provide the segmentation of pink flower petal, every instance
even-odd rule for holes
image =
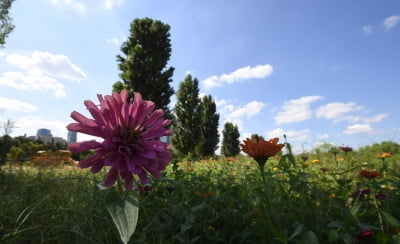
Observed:
[[[118,168],[116,166],[112,166],[107,175],[103,184],[105,187],[109,187],[113,185],[114,185],[117,180],[118,176]]]

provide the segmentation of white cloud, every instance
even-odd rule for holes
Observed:
[[[282,108],[282,111],[278,112],[276,116],[274,118],[277,124],[290,123],[302,121],[309,119],[312,115],[312,113],[310,109],[310,105],[311,103],[324,98],[325,97],[319,96],[307,96],[296,99],[295,99],[285,102]]]
[[[110,10],[115,6],[119,6],[123,4],[124,2],[124,0],[104,0],[103,3],[103,7],[108,10]]]
[[[371,25],[366,25],[368,26],[364,26],[363,29],[364,33],[369,34],[373,33],[372,32],[372,28],[373,29]]]
[[[369,124],[353,124],[355,125],[348,126],[346,130],[342,132],[345,134],[352,134],[369,133],[373,131],[373,130],[372,126]]]
[[[35,116],[29,116],[18,119],[15,123],[19,127],[18,129],[14,129],[14,131],[13,135],[20,135],[21,132],[25,134],[27,134],[27,136],[35,136],[37,132],[38,129],[42,128],[46,128],[51,130],[51,134],[56,137],[59,137],[66,138],[67,132],[66,126],[68,123],[64,121],[53,121]]]
[[[86,8],[86,4],[82,1],[72,0],[51,0],[52,4],[53,4],[58,7],[58,8],[63,9],[67,8],[79,13],[81,13],[81,14],[85,12],[87,7]]]
[[[219,76],[214,75],[207,78],[202,81],[203,84],[206,90],[214,87],[223,86],[225,83],[230,84],[240,81],[250,79],[260,79],[265,78],[271,75],[273,71],[273,67],[268,64],[263,65],[259,65],[254,67],[247,66],[236,70],[228,74],[223,74]]]
[[[5,72],[0,78],[0,85],[10,86],[16,89],[28,91],[44,91],[48,90],[53,92],[54,96],[57,98],[62,98],[66,96],[63,84],[56,80],[56,79],[44,76],[26,75],[22,74],[18,72]]]
[[[400,20],[400,15],[395,15],[397,16],[391,16],[386,18],[383,23],[383,27],[387,30],[388,30],[396,26]]]
[[[321,140],[325,140],[330,138],[329,134],[317,134],[317,139]]]
[[[36,111],[37,109],[34,105],[14,99],[0,97],[0,109],[11,110],[9,111],[25,112],[27,113]]]
[[[361,106],[359,106],[355,103],[351,102],[347,103],[335,102],[336,103],[331,103],[321,106],[317,109],[316,116],[319,118],[323,118],[333,120],[334,122],[345,121],[356,122],[360,120],[361,119],[357,116],[351,115],[347,115],[351,112],[354,112],[363,110],[364,108]]]
[[[283,135],[286,135],[286,137],[289,142],[292,141],[304,141],[302,142],[309,140],[310,136],[309,135],[310,131],[308,129],[296,131],[294,130],[285,130],[281,128],[277,128],[267,133],[268,137],[268,138],[272,138],[276,137],[280,138],[281,141],[283,141]]]
[[[366,118],[362,120],[366,123],[376,123],[381,121],[389,115],[387,114],[379,114],[370,118]]]
[[[110,43],[119,47],[119,46],[123,45],[122,44],[126,39],[127,38],[123,38],[113,37],[114,38],[110,38],[105,41],[108,43]]]
[[[253,101],[242,106],[235,106],[231,104],[226,100],[217,100],[216,102],[218,113],[219,113],[222,120],[223,121],[222,126],[227,122],[233,123],[233,124],[237,125],[239,129],[243,129],[243,121],[241,121],[245,118],[249,119],[254,116],[260,113],[262,109],[267,105],[265,104],[257,101]]]
[[[63,55],[58,55],[47,52],[35,51],[32,52],[31,56],[26,56],[18,54],[11,54],[6,56],[6,61],[10,64],[26,71],[30,74],[33,75],[39,76],[44,74],[60,78],[68,79],[72,80],[79,81],[86,79],[86,74],[76,65],[71,62],[67,56]]]
[[[6,55],[5,52],[0,51],[0,57],[2,57]]]
[[[240,118],[245,117],[249,118],[259,113],[265,106],[265,104],[257,101],[253,101],[249,103],[242,107],[237,109],[230,114],[229,117],[236,118]]]

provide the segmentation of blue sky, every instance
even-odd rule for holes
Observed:
[[[211,94],[215,100],[220,117],[220,130],[227,121],[238,125],[242,140],[255,132],[267,138],[285,135],[297,150],[308,150],[322,142],[350,146],[355,148],[386,140],[400,142],[400,113],[399,107],[400,75],[400,2],[396,0],[378,1],[367,0],[339,1],[290,1],[286,0],[264,1],[248,1],[232,0],[228,1],[140,0],[43,0],[31,1],[16,0],[10,12],[16,28],[10,35],[4,48],[0,50],[0,121],[13,120],[16,126],[12,135],[35,135],[38,128],[50,128],[53,135],[66,138],[66,125],[72,121],[69,116],[73,110],[85,113],[83,101],[87,99],[96,100],[96,94],[109,94],[113,83],[120,79],[115,55],[120,54],[120,46],[129,34],[129,25],[136,18],[148,17],[162,21],[171,27],[172,56],[168,65],[175,67],[173,86],[176,90],[188,72],[199,80],[201,94]],[[79,135],[77,140],[86,140],[85,136]]]

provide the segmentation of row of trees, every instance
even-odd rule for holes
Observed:
[[[63,150],[67,148],[67,145],[64,143],[49,143],[45,144],[42,140],[32,140],[24,136],[14,137],[14,138],[8,135],[0,136],[0,165],[5,163],[7,160],[16,161],[25,161],[27,160],[40,150],[45,150],[52,151]]]
[[[205,157],[213,156],[218,148],[219,140],[218,126],[219,120],[219,115],[216,110],[216,105],[211,95],[199,98],[199,83],[197,79],[188,74],[180,84],[177,93],[171,86],[174,67],[166,67],[171,54],[170,26],[159,21],[148,18],[136,19],[130,24],[130,35],[121,47],[122,54],[117,56],[118,67],[121,71],[120,78],[113,86],[113,91],[129,90],[132,97],[134,92],[140,92],[144,99],[153,101],[157,107],[164,110],[167,118],[172,120],[173,135],[171,141],[174,151],[180,156]],[[224,127],[221,151],[225,156],[234,156],[240,152],[239,143],[239,132],[237,126],[227,122]],[[171,110],[169,106],[171,101],[171,96],[176,94],[177,101],[175,107]]]

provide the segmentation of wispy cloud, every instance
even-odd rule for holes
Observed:
[[[0,85],[12,87],[16,89],[28,91],[52,91],[56,98],[62,98],[67,96],[64,90],[64,85],[57,80],[56,79],[45,76],[25,75],[21,73],[17,72],[5,72],[0,78]]]
[[[54,54],[47,52],[43,52],[34,50],[30,56],[23,55],[17,54],[13,54],[7,55],[6,60],[9,64],[24,70],[29,74],[39,76],[44,75],[49,75],[54,77],[68,79],[72,80],[79,81],[86,79],[86,74],[77,65],[73,64],[67,56]]]
[[[61,9],[66,9],[64,8],[70,9],[81,14],[86,12],[87,7],[84,1],[70,0],[51,0],[52,4],[56,6]]]
[[[365,26],[363,28],[363,32],[367,34],[371,34],[373,30],[372,26],[370,25]]]
[[[344,133],[342,134],[350,134],[348,135],[354,134],[367,133],[371,133],[373,130],[372,126],[369,124],[356,124],[348,126],[346,130],[342,132]]]
[[[259,65],[254,67],[248,66],[238,69],[228,74],[223,74],[219,76],[215,75],[209,77],[202,81],[203,84],[206,90],[215,87],[219,87],[225,84],[231,84],[235,82],[251,79],[260,79],[265,78],[271,75],[273,71],[273,67],[268,64],[263,65]]]
[[[281,128],[277,128],[267,133],[268,138],[272,138],[277,137],[281,139],[282,141],[283,137],[283,134],[284,136],[285,134],[289,141],[305,141],[309,140],[310,137],[309,132],[310,134],[310,130],[307,129],[303,130],[285,130]]]
[[[364,109],[364,107],[360,106],[353,102],[345,103],[340,102],[336,102],[334,103],[330,103],[319,107],[317,110],[316,114],[317,118],[322,118],[332,120],[335,122],[344,121],[356,122],[360,118],[357,116],[348,114],[356,111],[360,111]]]
[[[117,46],[121,46],[121,45],[126,39],[127,38],[123,38],[113,37],[114,38],[110,38],[105,41],[108,43],[110,43]]]
[[[388,17],[384,20],[383,24],[382,24],[385,29],[388,30],[394,27],[399,23],[400,19],[400,15],[395,15],[393,16]]]
[[[266,105],[266,104],[263,103],[258,101],[253,101],[242,106],[235,106],[229,103],[229,101],[225,100],[216,100],[216,103],[217,109],[220,114],[223,121],[224,121],[223,124],[228,121],[232,123],[237,125],[239,128],[243,128],[243,119],[249,119],[258,114],[259,114]]]
[[[34,105],[14,99],[0,97],[0,109],[8,110],[13,111],[19,112],[23,112],[27,113],[36,111],[37,109]]]
[[[108,10],[112,10],[114,7],[122,5],[124,2],[124,0],[104,0],[103,3],[103,7]]]
[[[275,120],[277,124],[290,123],[303,121],[308,119],[312,117],[312,112],[310,108],[310,104],[316,101],[325,98],[321,96],[306,96],[298,99],[295,99],[285,102],[282,108],[282,111],[278,112],[274,117]]]
[[[67,132],[66,125],[68,124],[66,121],[50,120],[36,116],[27,116],[19,119],[15,122],[18,126],[21,129],[14,129],[14,131],[13,135],[17,135],[22,131],[28,135],[29,136],[37,135],[36,134],[38,129],[41,128],[45,128],[50,129],[53,136],[66,138]]]
[[[379,114],[375,116],[369,118],[365,118],[361,120],[365,123],[376,123],[381,121],[389,115],[385,113],[383,114]]]

